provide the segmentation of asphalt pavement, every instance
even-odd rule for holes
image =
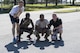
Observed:
[[[60,14],[57,13],[57,16],[62,19],[63,23],[63,33],[62,38],[63,36],[63,41],[57,41],[52,43],[51,40],[51,36],[49,36],[49,41],[44,41],[44,39],[42,36],[40,40],[42,41],[36,42],[34,45],[33,43],[28,41],[26,37],[28,33],[24,32],[24,34],[22,36],[22,42],[18,43],[19,44],[14,44],[12,41],[13,36],[12,35],[11,28],[11,24],[10,19],[8,14],[0,14],[0,53],[80,53],[80,40],[79,42],[80,38],[80,12],[75,12],[71,13],[60,13],[62,14],[58,13]],[[53,11],[51,10],[47,11],[39,11],[29,12],[31,15],[31,17],[30,17],[33,21],[35,25],[36,20],[40,19],[39,18],[39,16],[42,12],[45,16],[45,19],[48,19],[48,22],[52,17],[53,12],[54,14],[54,9]],[[20,20],[25,17],[25,14],[27,12],[23,12],[25,13],[21,13],[23,14],[20,16]],[[34,33],[31,37],[33,38],[33,42],[34,41],[36,37],[35,37]]]

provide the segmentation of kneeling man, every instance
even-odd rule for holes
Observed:
[[[20,27],[19,40],[20,41],[21,34],[23,34],[23,32],[28,32],[30,34],[28,35],[26,36],[30,39],[32,38],[30,37],[32,34],[34,29],[34,25],[32,19],[30,19],[30,14],[28,13],[26,13],[26,17],[21,20]],[[32,27],[28,27],[31,23]]]

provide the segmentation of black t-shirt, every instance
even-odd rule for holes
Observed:
[[[57,21],[55,21],[52,19],[50,20],[49,27],[50,28],[52,24],[54,27],[54,28],[57,27],[62,24],[62,20],[58,18],[57,17]]]

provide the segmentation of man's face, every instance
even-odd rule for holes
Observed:
[[[52,17],[53,19],[57,19],[57,15],[55,14],[53,14]]]
[[[27,14],[26,17],[26,19],[29,19],[30,15]]]
[[[20,2],[18,3],[20,7],[24,6],[24,2]]]
[[[29,15],[27,15],[26,18],[29,19]]]
[[[40,20],[43,21],[44,20],[44,16],[40,16]]]

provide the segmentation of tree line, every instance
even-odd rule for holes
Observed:
[[[48,3],[54,3],[57,7],[58,3],[62,3],[62,0],[44,0],[45,1],[43,2],[43,0],[40,1],[42,2],[39,3],[43,4],[42,3],[45,3],[46,7],[48,6]],[[20,0],[4,0],[3,2],[4,4],[8,4],[13,3],[15,5],[18,3],[16,2]],[[35,4],[33,3],[38,3],[38,0],[22,0],[24,1],[24,5],[25,7],[26,3]],[[70,3],[72,3],[71,5],[75,5],[75,1],[77,0],[72,0],[72,2],[71,1],[71,0],[70,1]],[[67,4],[67,0],[65,0],[66,2]]]

